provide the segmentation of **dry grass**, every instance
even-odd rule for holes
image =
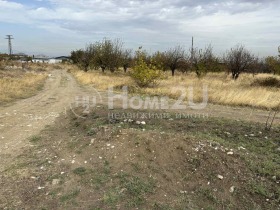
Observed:
[[[45,80],[47,76],[46,74],[30,72],[25,72],[21,70],[19,70],[13,69],[13,70],[6,71],[8,70],[2,71],[0,69],[0,104],[2,104],[13,101],[17,99],[20,99],[28,97],[35,94],[36,92],[42,88]]]
[[[280,92],[278,87],[265,87],[256,85],[260,81],[264,80],[269,77],[273,77],[271,75],[261,74],[254,76],[250,74],[242,74],[237,81],[233,81],[230,75],[223,73],[209,73],[203,79],[198,79],[195,74],[191,73],[187,74],[179,74],[178,72],[176,77],[166,76],[157,87],[143,88],[137,88],[136,85],[128,75],[121,72],[113,73],[108,72],[104,74],[98,71],[83,72],[76,69],[70,70],[80,83],[88,85],[91,84],[95,87],[101,90],[106,90],[110,85],[120,90],[120,87],[125,85],[129,87],[132,93],[154,95],[167,96],[176,100],[181,94],[180,88],[186,89],[187,96],[187,100],[189,92],[189,87],[193,87],[194,91],[193,97],[194,101],[198,102],[203,100],[202,88],[205,84],[208,88],[209,103],[238,106],[248,106],[267,109],[275,107],[280,104]],[[280,77],[274,76],[276,79],[280,80]],[[167,75],[171,74],[167,71]]]

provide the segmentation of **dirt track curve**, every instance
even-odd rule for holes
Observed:
[[[27,140],[27,138],[37,134],[47,125],[51,125],[57,117],[69,110],[70,104],[74,102],[76,96],[88,95],[92,96],[95,92],[89,87],[85,88],[79,86],[73,77],[65,71],[55,70],[51,74],[47,80],[44,89],[37,95],[28,99],[20,100],[13,104],[7,107],[0,107],[0,156],[1,160],[0,169],[0,173],[12,161],[15,156],[19,154],[23,147],[29,147],[33,145]],[[204,112],[202,113],[215,117],[222,117],[257,122],[265,122],[268,114],[268,111],[259,110],[248,108],[238,108],[216,105],[208,105],[207,108],[200,112],[189,109],[182,111],[189,114]],[[279,124],[280,122],[279,116],[277,116],[275,123]],[[104,97],[103,103],[106,103],[106,97]],[[102,97],[107,94],[102,93]]]
[[[37,134],[47,125],[52,124],[57,117],[70,107],[71,102],[75,101],[75,96],[82,93],[83,89],[79,87],[73,77],[65,71],[55,70],[49,76],[42,91],[36,96],[26,99],[17,101],[15,104],[7,107],[0,107],[0,157],[1,159],[0,172],[4,169],[6,164],[13,159],[14,156],[19,153],[22,148],[25,147],[32,146],[27,139],[29,137]]]

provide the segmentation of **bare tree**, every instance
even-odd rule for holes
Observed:
[[[236,80],[239,77],[240,73],[245,71],[249,69],[254,62],[255,58],[253,54],[246,49],[245,48],[244,46],[239,44],[240,45],[237,45],[225,54],[224,58],[224,62],[225,62],[227,66],[230,70],[232,74],[232,78]]]
[[[179,45],[174,48],[172,48],[165,52],[165,65],[169,67],[172,73],[172,76],[176,75],[175,74],[175,70],[178,69],[179,65],[179,61],[184,59],[185,57],[185,50]]]

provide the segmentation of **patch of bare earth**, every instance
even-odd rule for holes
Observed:
[[[52,209],[279,209],[280,195],[279,185],[280,177],[280,144],[279,140],[280,128],[276,127],[270,132],[263,130],[263,124],[216,118],[200,118],[176,119],[175,115],[160,119],[149,119],[109,118],[114,113],[123,112],[123,110],[109,110],[104,106],[100,106],[81,118],[76,117],[71,111],[65,116],[57,118],[54,125],[48,126],[40,133],[29,138],[31,147],[25,148],[23,152],[18,154],[13,163],[6,167],[1,174],[0,208]],[[126,110],[131,113],[136,111]]]

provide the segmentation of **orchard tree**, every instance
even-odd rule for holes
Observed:
[[[84,50],[82,49],[74,51],[71,52],[71,58],[74,64],[76,64],[79,66],[86,72],[88,71],[91,65],[94,65],[94,60],[97,52],[96,48],[94,44],[90,44],[86,46]]]
[[[132,50],[130,49],[124,49],[121,54],[121,64],[125,73],[126,73],[128,68],[132,65],[132,59],[133,61],[132,54]]]
[[[166,70],[169,68],[166,64],[166,56],[164,52],[156,51],[158,52],[153,53],[150,59],[150,63],[159,69],[161,69],[165,71]]]
[[[250,68],[255,62],[255,56],[242,45],[239,44],[237,45],[225,54],[224,59],[224,61],[231,72],[232,76],[232,77],[235,81],[239,76],[241,72],[244,72]]]
[[[175,74],[175,70],[179,68],[179,61],[185,59],[185,50],[179,45],[175,47],[174,47],[165,52],[165,64],[171,71],[173,77]]]
[[[82,55],[83,57],[84,50],[80,49],[78,50],[76,50],[71,52],[71,56],[70,57],[73,62],[73,64],[79,64],[81,61]]]
[[[122,50],[123,46],[123,42],[119,39],[112,40],[106,39],[105,38],[102,42],[98,42],[96,43],[97,51],[97,56],[96,60],[97,64],[101,67],[102,71],[104,72],[106,68],[113,72],[121,65]]]
[[[202,49],[194,48],[196,49],[191,49],[191,53],[190,62],[198,78],[206,74],[208,73],[206,72],[212,72],[219,71],[220,67],[219,68],[219,63],[218,58],[216,58],[213,52],[213,48],[211,45],[207,45],[204,50]]]
[[[267,57],[266,57],[265,61],[267,65],[271,72],[273,72],[274,75],[279,74],[280,74],[280,59],[277,57],[269,56]]]

